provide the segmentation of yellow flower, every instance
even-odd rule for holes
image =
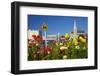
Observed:
[[[82,42],[85,43],[86,43],[86,39],[82,39]]]
[[[79,39],[82,40],[84,38],[80,36]]]
[[[80,36],[79,38],[81,42],[86,43],[86,39]]]
[[[77,42],[76,40],[75,45],[78,45],[78,41]]]
[[[77,38],[73,38],[73,39],[72,43],[75,45],[78,45],[78,41]]]
[[[69,34],[67,32],[65,35],[65,39],[68,39],[69,38]]]
[[[67,47],[70,47],[71,46],[71,42],[68,42],[67,45]]]

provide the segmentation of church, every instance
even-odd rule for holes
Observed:
[[[74,19],[74,26],[73,30],[70,34],[70,36],[71,38],[76,37],[77,39],[78,35],[85,35],[86,34],[83,30],[77,29],[76,22]]]

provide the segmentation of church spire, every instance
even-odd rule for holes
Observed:
[[[77,36],[77,29],[76,24],[76,20],[74,20],[74,26],[73,33],[74,31],[74,36]]]
[[[76,21],[74,19],[74,30],[78,29],[77,28],[76,25]]]

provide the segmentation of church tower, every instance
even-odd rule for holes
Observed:
[[[76,21],[74,19],[74,27],[73,31],[74,37],[77,37],[77,32]]]

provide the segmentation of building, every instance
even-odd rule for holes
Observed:
[[[33,35],[37,35],[35,36],[39,35],[42,36],[42,31],[38,30],[30,30],[29,28],[28,33],[28,39],[33,39],[32,36]]]
[[[70,34],[70,36],[71,38],[76,37],[77,39],[78,35],[85,35],[86,34],[83,30],[77,29],[76,22],[75,20],[74,22],[74,26],[73,30]]]

